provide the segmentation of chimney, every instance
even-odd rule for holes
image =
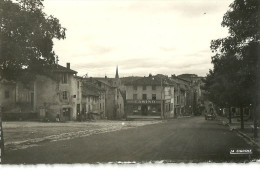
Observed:
[[[70,69],[70,63],[67,63],[67,68]]]

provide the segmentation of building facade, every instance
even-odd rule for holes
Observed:
[[[169,84],[162,79],[158,76],[150,76],[148,77],[141,78],[134,81],[129,82],[125,84],[126,88],[126,102],[125,111],[128,118],[135,116],[154,116],[164,118],[174,117],[174,86]]]
[[[57,118],[61,121],[77,120],[77,112],[80,112],[81,108],[80,103],[81,103],[80,96],[80,83],[79,79],[75,78],[76,71],[70,69],[70,65],[71,64],[67,63],[67,67],[65,67],[58,65],[53,66],[50,70],[47,75],[37,75],[34,83],[35,97],[35,109],[39,114],[39,118],[41,119],[56,120]]]
[[[83,83],[82,92],[82,116],[86,118],[87,119],[105,119],[106,117],[105,97],[105,91],[100,88],[89,82],[85,82]]]

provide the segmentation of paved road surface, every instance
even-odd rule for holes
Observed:
[[[227,126],[222,125],[218,120],[210,120],[206,121],[203,117],[192,117],[190,118],[176,119],[167,121],[163,123],[134,128],[125,130],[101,134],[64,141],[44,143],[40,146],[37,146],[21,150],[7,152],[3,161],[3,163],[14,164],[19,164],[23,163],[27,164],[46,163],[89,163],[104,162],[127,161],[147,162],[148,161],[158,161],[163,160],[167,162],[200,162],[211,161],[215,162],[238,161],[246,161],[251,160],[246,156],[231,156],[229,153],[231,148],[253,149],[254,153],[251,157],[259,159],[259,154],[255,152],[255,148],[251,146],[241,137],[234,132],[230,131]]]

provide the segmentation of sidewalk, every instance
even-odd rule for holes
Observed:
[[[222,121],[223,124],[229,126],[230,130],[234,130],[245,138],[247,139],[259,148],[260,148],[260,138],[259,129],[258,132],[258,137],[256,138],[254,138],[253,131],[252,127],[253,123],[252,121],[245,121],[244,124],[244,128],[245,129],[241,130],[241,122],[236,118],[232,118],[231,120],[231,124],[229,124],[229,122],[228,118],[219,116],[216,118],[221,121]]]

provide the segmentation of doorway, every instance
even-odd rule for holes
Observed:
[[[142,105],[141,107],[142,115],[145,115],[146,117],[148,110],[148,109],[147,105]]]
[[[63,108],[62,110],[63,114],[64,115],[62,115],[65,121],[71,120],[70,117],[70,108]]]

